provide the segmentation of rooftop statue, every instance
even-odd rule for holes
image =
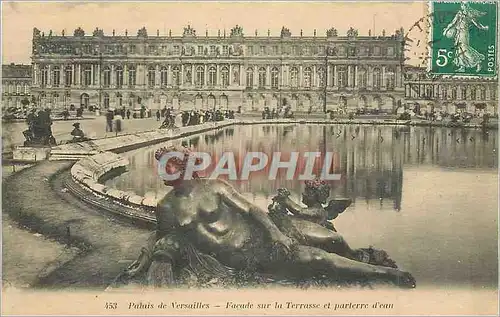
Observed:
[[[85,36],[85,34],[84,30],[80,27],[77,27],[79,28],[75,29],[74,34],[75,37],[81,37]]]
[[[40,37],[41,33],[40,30],[35,27],[34,29],[33,27],[33,38],[37,38]]]
[[[299,226],[291,227],[277,226],[269,214],[245,198],[228,183],[222,180],[205,179],[194,173],[191,180],[184,179],[188,163],[193,154],[183,146],[157,149],[155,156],[166,175],[181,174],[178,179],[163,181],[173,189],[160,200],[155,212],[157,223],[156,232],[148,241],[137,261],[130,265],[124,273],[117,278],[115,285],[137,282],[156,287],[171,287],[177,285],[205,286],[209,284],[247,286],[252,284],[277,283],[302,285],[317,282],[326,285],[336,285],[340,283],[364,283],[372,281],[383,281],[407,288],[415,288],[415,281],[411,274],[387,265],[373,265],[372,252],[368,249],[351,250],[338,233],[323,226],[321,222],[304,220],[312,225],[306,230]],[[329,244],[340,243],[327,249],[319,238],[318,244],[307,239],[323,234],[319,231],[326,231]],[[305,240],[282,231],[279,227],[304,230]],[[328,212],[333,214],[344,211],[346,204],[331,203]],[[318,214],[322,214],[317,201],[311,201],[312,207],[317,209]],[[294,208],[292,204],[283,203],[286,208]],[[170,156],[179,152],[181,156]],[[315,199],[323,199],[316,194]]]
[[[282,39],[284,37],[290,37],[291,35],[291,33],[289,29],[284,27],[284,25],[281,30],[281,35]]]
[[[337,29],[336,29],[332,27],[333,28],[328,29],[326,33],[327,37],[334,37],[338,36],[338,32]]]
[[[242,37],[243,35],[243,28],[241,26],[237,25],[231,29],[230,34],[231,37]]]
[[[96,37],[103,37],[104,35],[104,34],[103,30],[96,27],[94,31],[93,32],[93,36]]]
[[[358,30],[357,30],[352,27],[351,26],[347,32],[347,36],[350,37],[357,37],[358,35]]]
[[[196,36],[196,32],[189,24],[188,26],[184,28],[183,35],[184,36]]]
[[[148,36],[147,31],[145,27],[142,27],[142,28],[138,30],[137,35],[139,37],[146,37]]]

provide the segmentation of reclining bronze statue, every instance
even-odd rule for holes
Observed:
[[[204,179],[194,175],[192,180],[183,180],[190,151],[184,148],[162,148],[155,152],[155,159],[160,160],[163,155],[171,151],[184,153],[184,159],[170,158],[165,167],[167,174],[181,173],[181,177],[172,181],[164,181],[165,185],[174,188],[158,203],[156,211],[157,228],[142,251],[137,261],[130,265],[116,280],[113,286],[135,283],[156,287],[172,287],[184,285],[204,286],[213,284],[244,286],[267,283],[303,285],[311,281],[319,281],[326,285],[336,285],[346,283],[388,282],[404,288],[415,288],[415,281],[411,274],[391,267],[359,262],[359,253],[350,249],[339,234],[317,223],[307,220],[309,224],[294,222],[287,228],[280,223],[276,224],[268,213],[251,203],[225,181]],[[303,231],[307,238],[301,239],[294,235],[286,236],[292,227]]]

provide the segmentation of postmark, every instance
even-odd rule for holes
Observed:
[[[433,2],[429,5],[431,10],[430,55],[430,73],[436,75],[449,75],[470,76],[493,77],[497,75],[497,2]]]

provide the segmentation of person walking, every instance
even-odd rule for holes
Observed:
[[[160,110],[158,110],[157,109],[156,114],[157,121],[160,121],[161,115]]]
[[[128,120],[129,119],[130,119],[131,112],[130,109],[127,109],[126,115]]]

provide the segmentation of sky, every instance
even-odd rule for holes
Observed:
[[[304,36],[313,35],[315,28],[318,36],[324,36],[327,29],[334,26],[342,36],[351,26],[358,29],[360,35],[368,35],[368,31],[381,35],[383,28],[388,36],[401,27],[408,31],[413,24],[427,14],[426,2],[291,2],[144,2],[42,2],[2,1],[2,63],[30,63],[31,46],[33,27],[38,28],[47,35],[51,29],[54,35],[60,35],[63,29],[68,36],[78,27],[82,27],[88,35],[97,27],[104,30],[105,34],[111,35],[114,28],[117,35],[123,35],[128,28],[128,35],[136,35],[139,28],[146,26],[149,35],[155,35],[157,30],[164,36],[172,29],[172,35],[181,35],[184,27],[189,24],[196,30],[198,35],[204,35],[207,29],[210,35],[216,35],[219,29],[229,34],[229,30],[237,24],[243,27],[245,36],[253,36],[256,29],[262,37],[270,30],[272,36],[279,36],[282,26],[288,27],[293,35],[299,35],[302,28]],[[419,56],[425,55],[425,45],[415,46],[419,39],[425,44],[426,33],[415,28],[407,35],[415,41],[407,54],[410,59],[408,64],[417,64]]]

